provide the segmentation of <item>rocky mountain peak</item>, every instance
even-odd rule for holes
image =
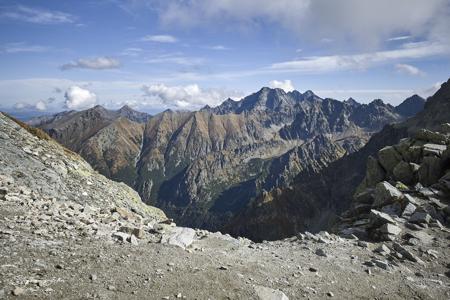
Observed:
[[[360,105],[362,105],[353,98],[351,97],[349,98],[348,99],[344,101],[344,103],[350,106],[355,107]]]
[[[123,105],[119,110],[119,111],[124,112],[134,112],[135,110],[128,105],[126,104],[127,105]]]
[[[309,98],[313,97],[317,97],[317,96],[313,91],[309,90],[308,90],[304,92],[303,95],[304,97]]]
[[[382,99],[376,99],[372,100],[369,104],[369,105],[376,106],[384,106],[386,105]]]
[[[406,117],[411,117],[415,115],[419,112],[423,110],[425,103],[425,99],[416,94],[406,99],[399,105],[395,108],[395,111],[400,114]]]

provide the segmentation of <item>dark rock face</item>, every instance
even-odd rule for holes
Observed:
[[[85,157],[97,170],[111,178],[125,182],[137,190],[145,202],[158,206],[181,225],[201,227],[212,230],[224,230],[258,238],[257,229],[250,226],[245,230],[239,230],[241,222],[234,219],[242,215],[250,218],[259,211],[260,202],[266,203],[267,196],[290,186],[296,177],[297,182],[313,176],[338,159],[358,150],[364,145],[372,134],[388,123],[400,122],[405,117],[395,112],[395,108],[378,100],[368,104],[360,104],[353,100],[342,102],[332,99],[322,99],[309,90],[303,94],[297,91],[287,93],[280,89],[265,88],[239,101],[229,99],[216,108],[206,107],[196,112],[181,112],[165,111],[141,123],[146,117],[126,107],[114,112],[98,107],[82,112],[71,112],[64,116],[46,119],[38,125],[62,143]],[[323,202],[307,201],[299,206],[296,201],[287,200],[277,204],[277,209],[270,207],[266,211],[281,217],[296,212],[299,218],[285,224],[285,231],[275,226],[270,236],[275,238],[308,226],[302,219],[309,212],[313,217]],[[258,229],[273,223],[267,219],[258,221]],[[336,208],[330,206],[330,212]]]
[[[426,100],[421,97],[417,95],[414,95],[408,98],[398,106],[395,109],[396,112],[401,115],[407,117],[411,117],[415,115],[419,112],[423,110]]]

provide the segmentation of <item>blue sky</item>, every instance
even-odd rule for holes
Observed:
[[[228,97],[239,98],[267,86],[304,91],[310,89],[320,96],[342,100],[352,97],[361,102],[368,102],[378,97],[395,105],[414,93],[429,97],[450,74],[450,0],[380,0],[376,1],[358,0],[172,0],[102,0],[66,1],[62,0],[30,1],[0,1],[0,109],[8,111],[29,111],[46,113],[68,109],[83,109],[98,104],[113,108],[128,104],[140,110],[153,113],[166,109],[197,109],[207,104],[216,105]]]

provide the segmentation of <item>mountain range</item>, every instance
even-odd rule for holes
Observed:
[[[264,88],[238,101],[228,99],[216,107],[208,107],[192,112],[168,110],[153,116],[138,112],[126,106],[115,112],[99,106],[83,111],[68,111],[51,116],[32,119],[28,124],[41,128],[65,146],[83,156],[96,170],[112,179],[124,182],[135,189],[146,203],[159,207],[180,225],[225,231],[257,239],[282,237],[302,229],[319,228],[323,225],[317,216],[319,210],[324,220],[331,220],[327,216],[347,208],[349,203],[336,201],[339,191],[330,200],[322,181],[330,165],[342,164],[344,168],[333,168],[336,181],[355,168],[351,163],[341,163],[363,155],[374,142],[366,144],[371,136],[388,124],[400,123],[422,110],[425,100],[417,95],[412,96],[396,107],[377,99],[368,104],[361,104],[351,98],[345,101],[321,98],[310,91],[303,93],[296,91],[286,92],[281,89]],[[339,185],[338,189],[350,190],[364,173],[362,169],[360,176],[345,176],[346,180],[354,180],[349,187]],[[389,138],[380,143],[388,143],[396,138]],[[307,182],[308,192],[301,188]],[[389,131],[389,125],[381,133]]]

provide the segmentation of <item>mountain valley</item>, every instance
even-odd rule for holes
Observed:
[[[333,162],[358,150],[365,145],[371,135],[382,129],[384,125],[402,121],[421,110],[425,100],[415,95],[396,107],[377,99],[368,104],[361,104],[352,99],[343,102],[332,99],[322,99],[311,91],[303,93],[296,91],[286,93],[281,89],[262,88],[261,90],[238,101],[228,99],[215,108],[206,107],[196,112],[166,111],[151,117],[125,107],[117,111],[111,111],[99,106],[85,111],[61,113],[52,117],[33,119],[28,124],[41,128],[62,144],[81,155],[98,171],[109,178],[124,182],[135,189],[146,203],[159,207],[178,223],[185,226],[230,232],[255,238],[257,234],[243,230],[235,231],[236,216],[255,205],[253,201],[284,188],[288,188],[296,177],[316,174]],[[287,232],[275,229],[273,234],[266,237],[272,239],[286,236]],[[294,211],[306,210],[299,203]],[[304,229],[314,229],[303,224]],[[303,219],[303,213],[299,213],[299,219]],[[290,232],[299,228],[292,226]]]

